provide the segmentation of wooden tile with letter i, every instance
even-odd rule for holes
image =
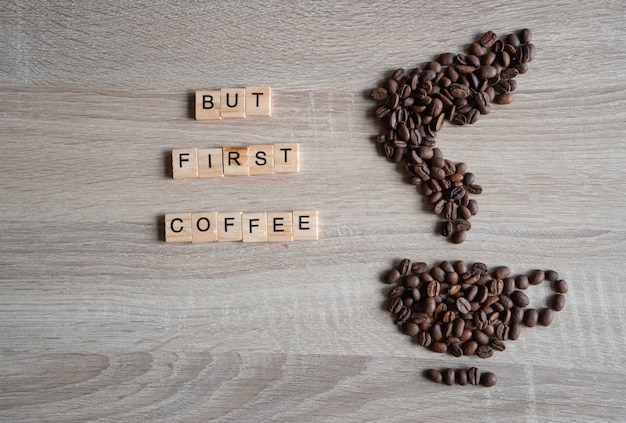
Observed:
[[[220,105],[221,101],[221,90],[200,90],[195,92],[195,120],[217,120],[221,119],[221,109]]]
[[[299,146],[296,142],[291,144],[274,144],[274,169],[275,173],[295,173],[299,172]]]
[[[266,213],[242,213],[242,220],[243,242],[267,242],[268,238],[267,227]]]
[[[253,145],[248,147],[249,167],[249,174],[251,175],[274,174],[274,156],[273,145]]]
[[[192,242],[192,215],[189,213],[182,213],[178,214],[166,214],[164,219],[165,223],[165,241],[169,243],[178,242]]]
[[[218,213],[218,242],[229,241],[242,241],[242,212],[226,212],[224,213]]]
[[[211,148],[209,149],[198,149],[197,153],[198,161],[198,175],[200,178],[217,177],[224,177],[223,166],[223,152],[222,148]]]
[[[217,230],[218,224],[216,212],[209,212],[207,213],[194,213],[191,215],[192,233],[192,243],[210,242],[218,241],[218,235]]]
[[[223,165],[224,175],[228,176],[239,175],[249,175],[248,151],[248,147],[232,146],[226,146],[222,148],[223,152]]]
[[[221,100],[221,118],[246,118],[245,93],[245,88],[223,88],[220,90]]]
[[[189,149],[172,150],[172,171],[173,179],[185,179],[198,178],[197,148]]]
[[[317,211],[293,211],[293,241],[302,240],[318,240],[318,215]]]
[[[293,236],[292,228],[293,220],[292,212],[273,212],[271,213],[267,213],[268,241],[272,242],[277,241],[293,241]]]
[[[271,87],[245,87],[246,101],[245,105],[246,111],[246,116],[271,116]]]

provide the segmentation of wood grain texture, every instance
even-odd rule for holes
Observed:
[[[271,422],[409,421],[552,422],[625,421],[626,269],[625,130],[626,114],[626,7],[622,1],[494,1],[436,2],[389,1],[249,2],[82,2],[4,1],[0,6],[0,221],[0,420],[13,422],[80,421]],[[502,34],[531,27],[538,52],[527,74],[520,75],[514,103],[497,107],[472,127],[445,126],[436,140],[449,159],[466,162],[484,188],[467,242],[453,246],[434,233],[436,218],[395,167],[378,154],[372,139],[379,131],[367,93],[396,67],[413,68],[444,51],[459,51],[486,29]],[[383,272],[403,257],[430,262],[456,258],[510,266],[514,272],[553,267],[571,284],[566,305],[551,327],[528,329],[503,352],[486,361],[432,354],[396,330],[384,305]],[[170,244],[162,239],[165,212],[318,210],[318,242]],[[171,176],[171,150],[296,142],[300,144],[300,174],[176,180]],[[194,90],[266,85],[272,87],[272,117],[195,122]],[[434,385],[422,377],[428,367],[475,366],[497,373],[498,385],[491,389]],[[540,304],[548,293],[537,288],[533,302]]]

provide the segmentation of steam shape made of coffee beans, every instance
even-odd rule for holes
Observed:
[[[385,81],[384,85],[371,90],[370,97],[379,104],[374,113],[381,122],[383,129],[376,139],[386,157],[394,163],[403,163],[410,180],[427,197],[435,213],[444,219],[439,232],[455,243],[462,243],[466,238],[466,232],[471,229],[470,218],[478,212],[477,202],[469,196],[482,193],[482,187],[475,182],[475,174],[468,172],[466,163],[454,163],[444,158],[442,151],[435,146],[435,139],[445,120],[457,125],[472,124],[491,111],[491,103],[510,104],[517,85],[515,77],[528,71],[528,63],[535,57],[535,46],[531,43],[532,35],[530,29],[523,29],[516,34],[512,33],[500,39],[494,32],[488,31],[472,44],[466,54],[442,53],[439,58],[409,72],[399,68]]]

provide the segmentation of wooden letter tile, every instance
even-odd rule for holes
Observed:
[[[272,213],[267,213],[268,239],[269,242],[278,241],[293,241],[293,236],[292,228],[293,220],[292,212],[274,212]]]
[[[246,108],[245,104],[246,98],[245,88],[223,88],[220,90],[221,98],[221,117],[223,118],[246,117]]]
[[[172,171],[174,179],[183,179],[198,178],[197,149],[193,148],[194,149],[188,149],[172,150]]]
[[[274,155],[275,173],[295,173],[299,172],[299,146],[296,142],[292,144],[274,144]]]
[[[242,220],[243,242],[267,242],[268,238],[267,227],[266,213],[242,213]]]
[[[165,223],[165,242],[192,242],[192,218],[190,213],[182,213],[180,214],[166,214],[164,219]]]
[[[217,120],[221,119],[221,110],[220,106],[221,100],[221,90],[200,90],[195,92],[195,120]]]
[[[218,213],[218,241],[242,241],[242,212],[228,212],[226,213]]]
[[[245,87],[246,103],[246,116],[271,116],[271,87]]]
[[[223,167],[224,175],[228,176],[237,175],[249,175],[248,154],[248,147],[228,146],[223,147]]]
[[[217,226],[218,228],[217,213],[215,212],[211,212],[209,213],[195,213],[191,215],[192,235],[192,242],[196,243],[203,242],[212,242],[218,240]]]
[[[318,240],[318,215],[317,211],[293,211],[293,240]]]
[[[211,148],[209,149],[198,149],[197,153],[198,157],[198,175],[200,178],[215,177],[224,177],[223,166],[223,153],[222,148]]]
[[[254,145],[248,147],[249,163],[249,174],[251,175],[274,174],[274,160],[273,153],[274,155],[273,145]]]

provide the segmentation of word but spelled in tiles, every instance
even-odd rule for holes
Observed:
[[[249,146],[225,146],[221,148],[197,149],[198,148],[172,150],[172,175],[174,179],[204,178],[243,175],[260,175],[280,173],[299,173],[299,143],[284,143],[282,144],[273,144]]]
[[[165,241],[194,243],[235,241],[250,242],[268,242],[314,240],[318,240],[318,213],[314,211],[296,211],[290,212],[253,213],[237,212],[176,213],[165,215]]]
[[[264,87],[249,86],[244,88],[224,88],[217,90],[199,90],[195,92],[195,120],[219,120],[223,118],[244,118],[248,116],[271,116],[271,87]]]

